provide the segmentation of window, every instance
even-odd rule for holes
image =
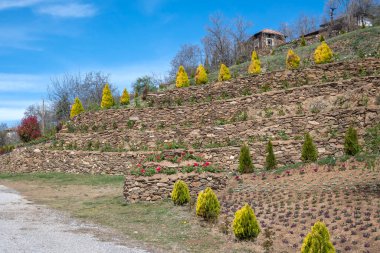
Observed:
[[[266,41],[267,46],[271,47],[274,46],[274,42],[272,38],[267,38]]]

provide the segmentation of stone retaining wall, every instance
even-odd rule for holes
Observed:
[[[58,134],[58,139],[64,140],[66,145],[73,144],[82,149],[86,149],[89,143],[94,143],[99,142],[102,146],[107,145],[114,148],[120,148],[128,150],[142,150],[146,148],[153,150],[158,149],[157,144],[161,142],[181,142],[189,148],[210,146],[212,143],[227,146],[234,142],[239,145],[242,141],[259,141],[263,139],[271,138],[275,140],[284,139],[294,139],[300,137],[306,131],[311,133],[315,140],[321,140],[328,141],[335,138],[333,135],[337,136],[342,139],[346,130],[351,125],[355,126],[359,131],[359,135],[363,134],[365,128],[373,126],[376,122],[380,122],[380,107],[367,108],[363,107],[357,107],[354,109],[345,109],[335,110],[328,113],[324,113],[295,116],[288,116],[269,118],[261,118],[224,125],[218,126],[211,126],[183,128],[179,127],[177,128],[153,129],[148,131],[130,130],[107,130],[103,132],[77,133],[68,133]]]
[[[380,59],[370,58],[365,60],[350,62],[341,62],[322,65],[316,65],[309,68],[294,70],[289,70],[265,73],[260,75],[235,79],[228,82],[217,83],[201,86],[178,89],[173,89],[158,93],[148,94],[147,101],[154,106],[171,106],[180,104],[184,105],[196,102],[202,102],[219,99],[221,96],[238,97],[249,94],[254,94],[260,92],[262,86],[268,85],[272,89],[281,89],[284,87],[290,87],[301,86],[307,84],[313,84],[342,79],[347,79],[353,76],[366,75],[373,74],[379,71]]]
[[[347,102],[355,102],[360,101],[367,97],[369,105],[374,104],[376,97],[379,93],[380,81],[380,77],[366,77],[337,82],[330,83],[314,86],[307,86],[285,90],[273,91],[263,94],[259,94],[235,99],[198,104],[191,106],[184,106],[169,108],[119,109],[117,110],[113,109],[81,114],[75,118],[73,122],[77,129],[85,126],[91,131],[94,126],[106,129],[112,129],[115,123],[119,129],[137,129],[143,131],[150,129],[154,129],[175,126],[186,126],[201,127],[207,125],[214,125],[217,120],[230,120],[246,110],[248,117],[258,117],[258,114],[264,114],[264,110],[272,109],[275,112],[281,109],[286,110],[287,116],[296,114],[296,104],[300,104],[306,111],[310,111],[313,103],[325,102],[328,109],[335,105],[332,103],[339,103],[343,102],[344,106],[350,106]],[[133,126],[129,125],[132,121],[135,123]]]
[[[128,202],[145,201],[155,201],[169,198],[173,188],[174,184],[177,180],[182,180],[186,182],[189,188],[191,195],[196,196],[199,192],[207,187],[211,187],[215,191],[220,191],[224,189],[228,179],[225,173],[203,173],[199,174],[194,172],[188,174],[160,175],[155,175],[151,177],[143,177],[127,176],[125,180],[123,193],[125,198]]]

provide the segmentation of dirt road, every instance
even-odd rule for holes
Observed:
[[[143,250],[123,245],[115,238],[105,241],[100,241],[94,236],[104,233],[108,233],[106,230],[93,225],[85,224],[70,218],[56,211],[35,204],[26,200],[15,191],[4,186],[0,185],[0,252],[41,252],[58,253],[64,252],[77,253],[89,252],[93,253],[98,252],[109,252],[116,253],[120,252],[141,253],[148,252]]]

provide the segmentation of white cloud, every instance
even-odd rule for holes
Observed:
[[[50,81],[50,79],[48,76],[40,75],[20,74],[16,74],[0,73],[0,92],[12,92],[19,91],[24,93],[29,92],[42,92],[46,91],[46,88]]]
[[[97,14],[97,10],[94,6],[90,4],[70,3],[68,4],[63,4],[51,5],[43,6],[37,9],[37,12],[41,14],[52,15],[50,16],[65,18],[78,18],[91,17]]]
[[[162,5],[165,1],[166,0],[140,0],[139,3],[142,9],[145,13],[149,15],[155,13]]]
[[[0,122],[6,122],[20,120],[24,115],[25,108],[14,108],[4,107],[0,107]]]
[[[14,8],[22,8],[29,7],[35,5],[44,1],[45,0],[0,0],[0,10],[2,10]]]

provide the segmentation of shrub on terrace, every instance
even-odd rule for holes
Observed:
[[[83,112],[84,112],[84,109],[82,104],[79,98],[77,97],[76,97],[74,102],[71,108],[70,115],[70,117],[71,119]]]
[[[101,108],[107,109],[113,106],[114,104],[114,99],[112,95],[111,91],[108,84],[105,84],[104,88],[103,89],[102,95]]]
[[[218,77],[218,81],[226,81],[231,79],[231,75],[229,70],[227,66],[223,64],[221,64],[219,73]]]
[[[179,88],[186,87],[190,86],[190,82],[188,78],[188,76],[183,66],[180,66],[177,73],[176,78],[176,87]]]
[[[171,192],[171,197],[175,205],[182,205],[188,203],[190,200],[190,193],[189,189],[187,185],[184,181],[180,180],[179,180],[175,182],[172,193]]]
[[[30,117],[23,118],[20,125],[18,126],[17,131],[18,134],[20,138],[23,142],[28,142],[38,138],[41,137],[41,133],[37,118],[36,116],[28,116]]]
[[[249,173],[253,172],[254,168],[250,154],[249,147],[245,144],[241,147],[239,161],[239,166],[238,171],[241,173]]]
[[[286,67],[289,69],[295,69],[299,68],[300,62],[300,58],[297,54],[296,55],[292,49],[289,49],[287,54],[286,63]]]
[[[195,79],[195,81],[197,85],[202,84],[206,84],[208,81],[208,77],[205,69],[201,63],[196,70]]]
[[[273,149],[273,146],[270,140],[267,145],[267,150],[266,148],[267,153],[265,165],[265,168],[269,170],[274,169],[276,168],[276,164],[277,164]]]
[[[336,252],[334,247],[331,241],[330,240],[330,235],[328,230],[326,226],[323,222],[319,221],[313,225],[313,226],[308,234],[305,238],[301,249],[301,253],[334,253]]]
[[[302,35],[301,39],[300,44],[302,47],[306,46],[306,40],[304,36]]]
[[[197,200],[196,209],[196,215],[203,217],[206,220],[213,220],[217,219],[220,213],[220,204],[217,198],[217,197],[210,187],[208,187],[203,191],[199,192]]]
[[[123,91],[122,96],[120,98],[120,104],[123,105],[128,105],[130,102],[130,97],[128,92],[126,88]]]
[[[251,207],[247,204],[245,204],[245,206],[241,208],[242,209],[236,211],[234,220],[233,221],[233,231],[236,237],[240,240],[246,240],[253,239],[257,237],[261,231],[260,226],[257,220],[254,212]]]
[[[253,51],[252,54],[251,58],[251,62],[248,69],[248,73],[251,74],[260,74],[261,72],[261,64],[256,51]]]
[[[351,126],[350,126],[345,134],[344,143],[344,150],[345,154],[353,156],[360,152],[360,147],[358,141],[357,131]]]
[[[333,58],[333,53],[325,41],[323,41],[316,49],[314,53],[314,60],[316,64],[322,64],[332,62]]]
[[[319,39],[321,43],[322,42],[326,40],[325,39],[323,35],[321,35]]]
[[[305,162],[314,162],[317,160],[318,156],[318,152],[316,147],[314,143],[313,144],[313,140],[309,133],[306,133],[305,136],[304,143],[302,147],[302,151],[301,160]]]

